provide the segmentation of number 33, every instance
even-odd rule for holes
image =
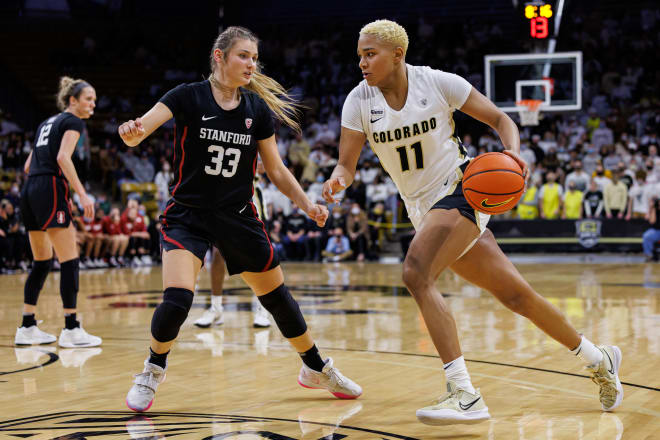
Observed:
[[[233,148],[228,148],[226,149],[221,146],[215,145],[210,145],[208,148],[208,152],[215,153],[211,158],[211,162],[214,164],[214,168],[208,165],[205,166],[205,173],[212,175],[218,175],[222,172],[223,177],[230,178],[236,173],[241,154],[241,150]],[[228,159],[226,163],[227,168],[223,169],[223,161],[226,156]]]

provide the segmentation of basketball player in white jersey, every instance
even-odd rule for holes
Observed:
[[[518,128],[511,119],[461,77],[427,67],[413,66],[404,63],[409,40],[404,28],[392,21],[379,20],[364,26],[360,32],[357,51],[364,79],[348,96],[343,106],[339,161],[329,180],[324,183],[323,194],[328,203],[335,203],[334,195],[352,184],[361,148],[367,140],[399,189],[416,232],[403,265],[403,281],[418,304],[434,344],[444,364],[448,392],[434,404],[417,411],[418,420],[428,424],[475,423],[490,418],[489,412],[479,391],[473,387],[461,351],[455,322],[447,304],[435,286],[436,279],[443,270],[449,268],[468,281],[489,291],[508,308],[528,318],[538,327],[570,350],[588,365],[593,379],[600,387],[600,401],[604,410],[612,410],[620,404],[624,392],[617,374],[621,361],[621,350],[614,346],[596,346],[573,328],[559,310],[532,289],[500,249],[490,231],[485,228],[490,216],[473,210],[462,195],[461,178],[470,159],[454,135],[453,111],[459,110],[497,130],[508,155],[517,161],[526,175],[528,166],[519,155],[520,143]]]

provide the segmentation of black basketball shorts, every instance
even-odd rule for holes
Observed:
[[[50,228],[67,228],[71,221],[71,215],[69,203],[69,189],[66,180],[52,175],[36,175],[28,178],[23,188],[20,202],[21,216],[27,231],[44,231]]]
[[[163,250],[186,249],[203,261],[207,250],[212,246],[216,246],[224,258],[230,275],[246,272],[264,272],[279,266],[279,259],[271,244],[264,225],[257,215],[256,209],[252,202],[237,207],[211,210],[185,206],[170,199],[163,213],[160,217],[161,223],[160,239]]]

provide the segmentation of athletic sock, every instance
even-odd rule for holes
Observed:
[[[599,364],[603,358],[603,353],[590,341],[585,337],[581,335],[581,340],[580,345],[570,352],[578,357],[589,366]]]
[[[299,353],[305,365],[306,365],[313,370],[320,372],[324,369],[325,364],[320,355],[316,345],[313,345],[313,347],[303,353]]]
[[[80,323],[77,321],[76,317],[76,313],[68,313],[70,314],[65,314],[65,328],[69,330],[72,330],[78,327],[80,327]]]
[[[223,309],[222,302],[222,295],[212,295],[211,298],[211,307],[217,310],[221,310]]]
[[[158,366],[164,369],[166,368],[167,364],[167,357],[170,351],[161,354],[155,353],[150,347],[149,352],[150,350],[150,356],[148,362]]]
[[[476,393],[471,381],[469,374],[466,367],[465,361],[463,356],[459,357],[443,366],[447,381],[453,381],[457,386],[459,388],[472,394]]]
[[[26,328],[37,325],[37,324],[34,313],[28,314],[24,313],[22,317],[22,324],[21,326]]]

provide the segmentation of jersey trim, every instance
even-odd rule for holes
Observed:
[[[180,164],[179,169],[179,178],[177,183],[175,187],[172,192],[172,196],[174,196],[176,191],[181,183],[182,179],[182,172],[183,166],[185,159],[185,153],[184,144],[187,133],[187,126],[184,126],[184,130],[182,135],[181,144],[182,155]],[[176,152],[176,147],[175,150]]]
[[[252,202],[249,202],[256,219],[261,223],[263,232],[264,232],[270,248],[270,255],[266,265],[265,266],[262,270],[261,272],[264,272],[268,270],[273,260],[274,252],[274,250],[272,244],[266,231],[265,226],[263,222],[259,217],[255,206]]]
[[[50,216],[41,229],[46,230],[48,225],[49,225],[53,218],[55,214],[57,207],[57,194],[56,181],[56,177],[52,175],[53,197],[53,206],[52,211]]]
[[[167,236],[165,230],[167,227],[166,213],[174,204],[175,203],[171,203],[171,204],[167,206],[162,215],[163,217],[163,224],[161,228],[161,231],[165,240],[173,244],[181,249],[185,249],[185,247],[180,243],[178,241]]]

